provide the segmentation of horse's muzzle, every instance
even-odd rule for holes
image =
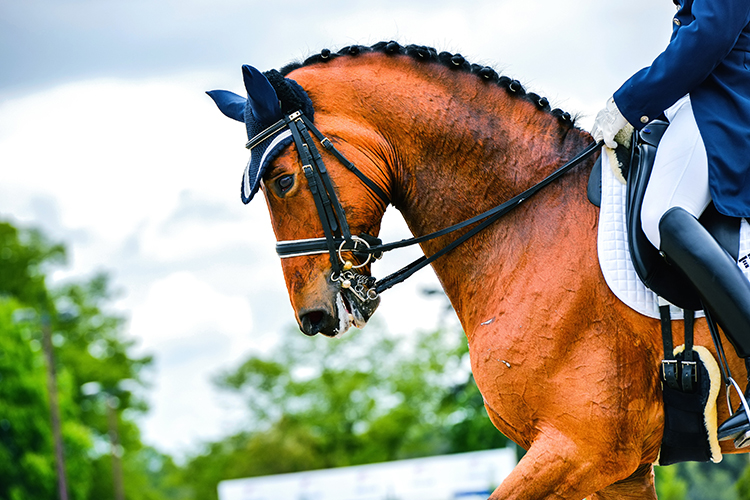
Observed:
[[[300,316],[300,326],[303,333],[308,336],[314,336],[319,333],[331,337],[338,335],[338,327],[339,321],[326,311],[320,310],[314,310],[301,315]]]
[[[344,333],[353,325],[359,328],[363,328],[377,308],[380,302],[380,298],[362,300],[358,295],[349,290],[345,289],[335,295],[335,305],[331,311],[323,309],[316,309],[308,311],[300,311],[300,328],[305,335],[313,336],[319,333],[329,337],[335,337]]]

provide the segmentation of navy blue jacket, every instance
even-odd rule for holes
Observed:
[[[636,73],[614,95],[615,102],[627,120],[638,129],[660,114],[683,96],[689,93],[696,120],[707,150],[711,196],[718,210],[724,214],[739,217],[750,217],[750,0],[680,0],[681,5],[673,22],[673,33],[669,46],[654,61],[651,66]]]

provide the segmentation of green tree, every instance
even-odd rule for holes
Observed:
[[[748,464],[746,459],[744,468],[736,484],[737,494],[738,499],[743,500],[750,500],[750,464]]]
[[[748,459],[746,455],[733,455],[725,454],[721,463],[715,464],[708,462],[703,463],[693,462],[679,463],[663,469],[675,469],[675,479],[679,482],[685,483],[686,487],[684,496],[678,497],[682,500],[701,500],[705,499],[720,500],[740,500],[742,492],[741,488],[742,484],[741,477],[748,464]]]
[[[660,467],[654,467],[655,477],[655,482],[658,498],[661,500],[685,500],[689,487],[688,481],[680,477],[678,469],[675,465],[670,466]]]
[[[45,363],[36,331],[28,322],[18,321],[18,312],[25,310],[14,299],[0,298],[0,479],[0,499],[17,500],[36,498],[42,499],[55,497],[56,492],[56,478],[50,422],[49,400],[47,392]],[[91,445],[91,440],[87,430],[76,417],[77,411],[73,401],[73,386],[67,373],[61,375],[58,388],[63,423],[62,432],[67,458],[67,469],[70,498],[84,500],[90,489],[91,475],[86,454]]]
[[[507,445],[507,439],[493,427],[485,412],[482,399],[471,377],[465,336],[461,332],[440,330],[416,335],[412,340],[397,339],[371,324],[364,332],[354,331],[339,339],[308,338],[291,328],[280,340],[281,347],[267,356],[251,356],[237,368],[216,378],[219,386],[242,397],[248,408],[248,429],[209,445],[203,454],[193,457],[185,467],[186,483],[192,486],[193,498],[214,499],[219,480],[352,465],[500,447]]]
[[[75,394],[75,402],[80,411],[80,418],[91,434],[95,442],[109,444],[111,432],[116,432],[117,437],[124,492],[129,500],[152,498],[154,493],[143,487],[146,472],[127,465],[143,448],[139,430],[133,416],[148,409],[142,397],[144,372],[153,361],[150,356],[136,358],[130,354],[134,342],[125,340],[122,335],[124,319],[107,311],[104,306],[114,298],[106,274],[99,274],[87,281],[65,284],[54,292],[56,306],[62,313],[57,325],[57,355],[60,363],[70,375],[77,390]],[[113,494],[113,458],[108,446],[102,446],[91,452],[91,467],[95,471],[91,499],[110,498]]]
[[[41,232],[32,229],[20,231],[11,224],[0,221],[0,295],[14,297],[22,304],[39,308],[50,307],[50,299],[45,280],[46,276],[46,270],[51,266],[65,263],[65,249],[62,245],[50,243]]]
[[[0,221],[0,479],[0,500],[40,499],[55,498],[56,484],[44,359],[40,349],[41,317],[48,317],[54,346],[69,492],[74,500],[114,498],[112,458],[108,448],[109,434],[115,427],[119,438],[125,494],[128,500],[181,499],[181,488],[170,482],[177,470],[172,460],[143,445],[133,416],[148,409],[143,401],[144,371],[152,361],[150,357],[134,357],[131,353],[134,344],[123,337],[123,318],[106,310],[113,296],[106,274],[51,287],[47,283],[48,272],[65,262],[65,248],[59,244],[52,244],[38,231],[18,228]]]

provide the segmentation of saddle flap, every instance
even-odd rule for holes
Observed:
[[[596,207],[601,207],[602,188],[601,159],[601,155],[596,161],[589,177],[587,188],[587,196],[589,201]]]

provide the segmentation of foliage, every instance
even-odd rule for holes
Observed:
[[[674,466],[658,467],[654,467],[655,477],[655,482],[658,498],[661,500],[685,500],[686,495],[689,487],[687,481],[679,475],[678,467]]]
[[[750,475],[750,469],[747,455],[733,455],[725,454],[720,464],[692,462],[680,463],[665,467],[655,467],[657,493],[660,500],[750,500],[748,487]]]
[[[106,440],[109,431],[105,401],[109,397],[114,397],[118,408],[118,432],[120,444],[127,448],[140,448],[140,438],[138,428],[132,420],[122,418],[122,412],[127,409],[129,413],[146,411],[147,407],[138,392],[142,384],[142,371],[152,363],[152,357],[133,358],[129,353],[134,342],[123,339],[122,330],[124,320],[103,310],[102,305],[113,298],[106,274],[98,274],[87,282],[66,284],[55,293],[57,306],[68,314],[61,314],[57,323],[58,355],[59,362],[71,375],[74,385],[79,389],[75,394],[76,404],[81,410],[82,422],[93,431],[96,437]]]
[[[739,500],[750,500],[750,464],[747,464],[748,460],[745,459],[746,466],[742,470],[741,474],[736,484],[736,488]]]
[[[220,480],[502,447],[509,443],[491,424],[470,373],[465,338],[461,332],[448,328],[398,339],[372,324],[363,332],[354,331],[340,339],[306,338],[293,328],[280,337],[280,347],[267,355],[253,355],[239,366],[215,378],[221,389],[241,397],[247,403],[247,425],[240,431],[207,445],[183,466],[142,443],[133,415],[148,410],[142,396],[152,358],[132,356],[132,342],[123,338],[123,318],[105,309],[114,297],[106,274],[53,286],[48,284],[48,273],[65,262],[65,246],[51,243],[39,232],[0,222],[0,500],[52,499],[56,497],[56,473],[54,461],[45,358],[42,349],[41,328],[48,320],[55,348],[57,381],[70,500],[107,500],[114,497],[106,398],[115,398],[126,500],[197,500],[217,498],[217,485]],[[661,500],[750,500],[750,468],[746,456],[725,456],[721,465],[691,463],[655,468],[657,491]]]
[[[123,468],[125,496],[126,500],[188,500],[186,488],[181,485],[181,476],[179,467],[175,464],[171,457],[165,455],[150,447],[142,447],[138,449],[127,449],[122,458],[123,462]],[[112,463],[110,455],[105,455],[91,463],[95,474],[100,475],[101,479],[94,484],[89,499],[107,499],[113,497]]]
[[[345,466],[448,453],[503,447],[508,441],[491,424],[485,412],[482,399],[471,377],[465,336],[461,332],[440,330],[417,335],[412,341],[394,338],[372,324],[364,332],[354,331],[339,339],[307,338],[294,329],[285,333],[280,341],[281,348],[266,356],[251,356],[236,369],[217,378],[217,385],[242,397],[248,407],[248,425],[246,430],[209,446],[205,453],[192,458],[186,466],[186,475],[194,490],[194,498],[216,498],[217,483],[224,479]]]
[[[113,498],[106,399],[113,397],[116,402],[117,431],[122,448],[127,499],[132,500],[157,500],[180,497],[177,491],[154,479],[153,460],[144,458],[152,451],[142,446],[138,429],[132,418],[133,413],[145,411],[146,406],[139,396],[143,383],[143,370],[152,362],[149,357],[136,358],[131,355],[132,343],[122,336],[123,319],[104,309],[113,296],[106,275],[100,274],[88,280],[53,286],[48,285],[48,273],[65,261],[64,245],[50,243],[40,232],[0,222],[0,479],[0,500],[40,499],[55,498],[57,489],[57,473],[55,467],[45,357],[42,352],[41,330],[47,328],[53,341],[67,480],[70,498],[76,500]],[[176,467],[167,456],[159,462],[166,472]]]
[[[19,305],[14,299],[0,299],[0,403],[0,497],[4,499],[51,498],[55,491],[56,477],[49,417],[49,404],[46,389],[46,376],[45,365],[38,341],[34,344],[33,334],[27,326],[14,321],[13,313],[19,310]],[[65,447],[69,455],[68,468],[70,483],[70,497],[74,499],[85,499],[90,476],[86,463],[85,453],[91,440],[83,427],[73,417],[76,410],[72,403],[70,378],[63,377],[59,389],[61,413],[67,417],[62,430]]]
[[[45,282],[45,274],[46,268],[54,264],[62,264],[65,260],[65,250],[63,246],[58,244],[51,244],[38,230],[31,230],[19,231],[12,224],[0,222],[0,295],[14,297],[23,304],[38,306],[49,306],[49,296]]]
[[[690,462],[677,464],[669,467],[677,468],[677,475],[683,479],[689,486],[683,500],[703,500],[709,498],[713,500],[737,500],[741,499],[738,481],[748,466],[748,457],[744,455],[732,455],[724,454],[721,464]]]

